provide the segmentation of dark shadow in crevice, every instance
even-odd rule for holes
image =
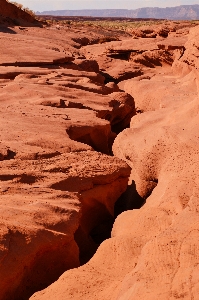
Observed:
[[[92,229],[90,233],[90,236],[94,242],[98,245],[99,245],[105,240],[111,237],[111,233],[114,221],[114,219],[111,215],[109,216],[99,224]]]
[[[0,25],[0,32],[5,33],[12,34],[16,34],[16,32],[10,28],[6,26]]]
[[[128,210],[139,209],[145,204],[146,200],[139,195],[136,189],[136,186],[135,181],[132,181],[132,184],[128,186],[126,190],[120,197],[115,204],[115,208],[114,213],[115,218],[120,214],[123,212]]]
[[[133,107],[130,113],[129,111],[128,115],[127,113],[126,116],[122,119],[116,118],[111,121],[111,131],[118,135],[119,133],[128,128],[130,128],[130,124],[131,120],[136,114],[135,110]]]
[[[74,238],[78,246],[79,250],[79,257],[80,265],[84,265],[86,263],[92,258],[96,251],[99,245],[94,242],[91,237],[86,234],[80,225],[74,235]]]
[[[79,252],[80,266],[86,263],[92,258],[100,244],[107,239],[111,238],[111,233],[113,226],[115,220],[118,215],[124,211],[128,210],[137,209],[141,208],[144,205],[145,201],[138,193],[136,190],[136,186],[134,180],[131,185],[127,187],[127,189],[120,197],[115,204],[114,217],[104,208],[103,214],[101,216],[93,227],[89,232],[86,232],[81,225],[81,223],[79,227],[75,234],[75,240],[79,248]]]
[[[80,265],[83,265],[89,261],[93,256],[102,242],[111,237],[111,233],[115,219],[105,208],[105,215],[101,217],[101,221],[96,224],[95,225],[90,231],[90,232],[86,233],[81,224],[75,233],[74,237],[77,244],[79,248],[79,255]]]
[[[112,145],[114,140],[116,136],[116,134],[110,131],[108,135],[107,136],[106,130],[102,125],[101,129],[99,126],[95,128],[91,126],[80,127],[78,126],[72,126],[68,128],[67,127],[66,132],[72,141],[73,140],[91,146],[95,151],[103,153],[109,155],[111,155],[112,151]]]
[[[128,210],[139,209],[146,203],[146,199],[149,197],[153,190],[156,186],[159,180],[155,179],[149,182],[155,183],[149,185],[149,189],[146,192],[145,197],[141,197],[137,191],[135,181],[132,181],[132,184],[128,186],[125,192],[118,199],[115,204],[114,213],[113,217],[105,208],[103,213],[98,221],[88,233],[83,230],[81,223],[75,234],[75,240],[79,248],[79,253],[80,265],[87,263],[91,259],[102,242],[111,237],[111,233],[115,220],[119,214],[123,212]]]
[[[12,151],[13,150],[8,150],[7,153],[7,157],[6,155],[5,160],[7,160],[14,159],[16,155],[16,152]]]
[[[3,174],[5,175],[0,175],[0,181],[10,181],[18,177],[18,175],[11,175]]]
[[[111,75],[105,72],[101,71],[100,72],[101,75],[105,77],[104,85],[105,84],[106,84],[110,82],[113,82],[117,84],[121,82],[122,81],[130,79],[141,76],[142,74],[143,76],[143,71],[139,68],[135,70],[133,70],[127,71],[122,74],[124,75],[121,75],[117,78],[112,77]]]
[[[122,119],[120,123],[119,121],[118,123],[111,126],[111,131],[117,134],[117,135],[124,130],[128,128],[130,128],[130,122],[125,125],[124,127],[123,123],[122,125],[123,121]]]
[[[1,154],[0,152],[0,161],[5,160],[10,160],[15,158],[16,154],[17,153],[13,151],[9,149],[8,149],[6,154]]]
[[[105,77],[104,85],[105,84],[106,84],[110,82],[112,82],[116,83],[117,80],[113,77],[107,73],[102,71],[98,72],[101,73],[99,74]]]
[[[122,52],[123,51],[116,53],[113,52],[113,53],[110,52],[107,56],[112,58],[122,60],[129,61],[131,53],[131,51],[124,51]]]

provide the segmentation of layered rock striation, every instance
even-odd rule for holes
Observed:
[[[129,126],[131,118],[135,113],[135,104],[132,96],[120,90],[117,85],[104,85],[104,77],[100,74],[97,62],[81,58],[79,51],[80,45],[73,41],[74,33],[54,28],[15,28],[15,35],[11,38],[7,32],[0,32],[1,45],[0,74],[0,122],[1,126],[0,141],[0,206],[1,210],[0,253],[0,299],[5,300],[28,299],[33,293],[46,287],[57,279],[65,271],[79,266],[91,258],[102,241],[109,237],[114,219],[114,204],[127,187],[130,168],[126,163],[117,158],[110,156],[114,139],[119,131]]]
[[[140,79],[148,84],[148,92],[153,108],[147,110],[147,104],[144,112],[138,114],[132,118],[130,126],[117,136],[113,145],[113,152],[115,156],[125,161],[132,169],[126,194],[126,211],[118,216],[113,226],[111,238],[103,242],[92,259],[85,265],[77,269],[67,271],[56,282],[46,289],[33,295],[31,299],[85,299],[116,299],[120,300],[125,299],[197,299],[198,295],[198,186],[198,128],[198,80],[197,71],[198,57],[197,38],[199,27],[195,27],[191,31],[187,42],[183,44],[183,53],[174,56],[172,67],[161,67],[149,72],[148,77]],[[136,186],[137,193],[145,203],[140,209],[130,210],[135,199],[131,190],[132,186]],[[130,87],[135,82],[131,78],[127,86]],[[161,100],[161,105],[157,102],[158,94]],[[118,85],[125,88],[124,82]],[[166,94],[161,91],[164,86]],[[134,89],[130,94],[134,95]],[[137,101],[135,96],[135,107]]]

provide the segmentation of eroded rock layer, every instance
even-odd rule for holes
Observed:
[[[114,224],[111,238],[103,242],[92,259],[82,267],[65,272],[56,282],[46,289],[30,297],[35,300],[54,299],[94,299],[98,300],[107,299],[127,300],[140,299],[197,299],[199,291],[198,280],[198,259],[199,255],[198,232],[199,217],[198,212],[198,193],[199,189],[198,174],[199,137],[198,132],[198,56],[197,38],[199,27],[194,27],[186,38],[177,45],[175,41],[172,48],[172,38],[173,34],[169,34],[168,40],[161,41],[161,49],[171,49],[172,61],[172,67],[165,66],[145,70],[145,76],[120,82],[119,87],[132,95],[135,99],[135,106],[139,114],[131,119],[131,125],[117,136],[113,145],[113,152],[115,156],[127,162],[132,169],[129,181],[129,190],[133,184],[136,188],[137,193],[146,203],[139,209],[129,210],[134,200],[133,194],[127,192],[126,211],[119,215]]]
[[[97,245],[90,237],[91,230],[98,227],[101,223],[112,222],[115,201],[125,191],[130,169],[118,159],[105,156],[92,151],[74,153],[58,154],[51,158],[42,158],[35,160],[17,159],[1,162],[0,181],[1,203],[1,284],[1,299],[26,299],[35,290],[40,289],[54,280],[66,270],[79,266],[79,249],[74,236],[77,230],[81,230],[85,243],[96,249]],[[89,247],[85,250],[89,251]]]
[[[83,27],[66,24],[52,24],[43,28],[17,27],[0,30],[0,208],[1,212],[0,231],[0,300],[52,299],[99,299],[172,299],[183,297],[197,299],[197,229],[198,219],[197,205],[198,135],[197,131],[198,115],[198,49],[197,45],[198,27],[190,29],[194,23],[166,23],[150,29],[144,26],[130,33],[112,31],[91,26]]]
[[[0,255],[0,299],[5,300],[28,299],[33,293],[46,287],[57,279],[65,271],[88,261],[92,256],[101,242],[109,237],[114,219],[114,204],[126,189],[131,168],[120,159],[109,156],[112,152],[112,145],[117,133],[130,125],[131,117],[136,114],[133,96],[119,90],[117,85],[104,85],[104,78],[99,72],[99,67],[96,61],[81,59],[78,49],[81,45],[73,41],[74,33],[54,28],[15,28],[15,36],[4,32],[0,33],[1,46],[0,71],[0,122],[1,126],[0,137],[0,204],[1,212]]]

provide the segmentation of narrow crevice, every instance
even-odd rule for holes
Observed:
[[[111,112],[103,113],[99,111],[97,112],[96,116],[101,119],[107,120],[110,123],[105,125],[87,126],[82,127],[78,126],[70,126],[66,131],[67,135],[73,140],[86,144],[92,147],[95,151],[103,153],[109,155],[113,155],[112,150],[112,146],[117,135],[127,128],[130,128],[130,123],[132,118],[136,113],[134,106],[130,106],[127,104],[126,106],[128,110],[125,115],[118,108],[118,114],[116,109]]]
[[[120,214],[125,211],[128,210],[139,209],[145,204],[146,200],[139,195],[136,189],[136,186],[135,181],[132,181],[132,184],[128,186],[126,190],[119,198],[115,204],[115,209],[114,214],[115,218]]]
[[[106,84],[110,82],[112,82],[116,83],[116,79],[106,72],[102,71],[100,71],[100,75],[104,76],[105,79],[104,84]]]
[[[76,232],[74,237],[77,244],[79,248],[79,253],[80,265],[82,265],[86,263],[92,258],[95,253],[97,249],[103,241],[109,238],[111,238],[111,233],[112,229],[115,219],[108,211],[105,211],[99,222],[91,228],[91,229],[88,233],[84,230],[82,225],[81,224]]]
[[[105,84],[106,84],[110,82],[114,82],[116,84],[120,83],[122,81],[130,79],[143,75],[143,71],[139,68],[139,69],[131,71],[127,71],[122,75],[118,77],[120,78],[115,78],[108,73],[109,72],[100,71],[100,74],[105,77],[104,85]]]
[[[23,277],[15,291],[15,296],[4,300],[28,300],[31,295],[35,292],[43,289],[56,280],[66,271],[73,268],[86,263],[91,259],[102,242],[111,237],[111,233],[115,219],[119,213],[127,209],[131,209],[140,208],[144,203],[143,199],[136,192],[135,183],[118,199],[115,205],[115,212],[111,214],[105,204],[97,201],[90,207],[83,208],[81,219],[78,228],[74,234],[74,241],[68,241],[68,237],[60,234],[60,237],[52,231],[45,230],[39,234],[35,243],[39,247],[33,251],[34,253],[29,255],[29,259],[24,268]],[[112,155],[112,147],[114,140],[119,133],[130,126],[130,121],[135,113],[133,109],[130,112],[126,110],[124,115],[119,113],[113,118],[114,114],[109,116],[111,121],[99,123],[103,125],[89,126],[78,126],[72,125],[65,131],[71,139],[91,146],[95,151],[104,153],[108,155]],[[52,189],[70,192],[74,193],[77,192],[77,183],[81,184],[81,178],[75,180],[71,177],[65,180],[62,180],[56,184],[49,186]],[[61,108],[65,108],[75,106],[81,109],[85,108],[81,103],[74,104],[72,101],[68,103],[61,99],[58,103],[46,102],[41,104]],[[38,178],[30,174],[22,174],[18,182],[31,185],[37,182]],[[113,187],[108,186],[108,195],[107,197],[109,201],[116,200],[111,194],[111,187],[114,193]],[[121,183],[122,177],[118,184],[123,192],[126,186],[128,178],[126,176],[125,183]],[[120,82],[107,74],[106,82]],[[26,236],[20,236],[22,247],[26,247]],[[0,178],[5,181],[16,179],[9,175]],[[138,73],[133,72],[129,74],[130,78],[140,75],[139,70]],[[14,158],[16,154],[13,152],[9,152],[8,159]],[[13,73],[11,77],[15,78],[16,73]],[[67,250],[69,246],[71,242],[71,249]],[[85,195],[84,202],[88,201]],[[61,154],[56,151],[56,155]],[[48,67],[52,69],[53,65]],[[90,195],[91,198],[96,196]],[[116,195],[120,195],[121,191]],[[103,197],[100,193],[99,197]],[[16,236],[16,240],[20,237]],[[40,157],[36,156],[37,160]],[[79,250],[79,258],[78,255],[78,248]],[[46,67],[44,65],[39,67]]]
[[[112,215],[105,205],[96,201],[92,206],[82,210],[82,214],[78,229],[75,232],[73,241],[76,246],[77,253],[75,253],[76,257],[75,263],[73,262],[74,257],[67,257],[67,253],[68,241],[64,241],[64,236],[49,245],[44,241],[43,248],[36,251],[36,255],[30,259],[30,263],[28,263],[24,272],[24,276],[17,289],[16,288],[15,298],[5,299],[6,300],[28,300],[31,295],[36,291],[44,289],[56,280],[66,271],[73,268],[86,263],[91,259],[102,242],[111,237],[111,233],[114,222],[118,214],[126,209],[123,204],[128,202],[128,198],[126,201],[126,194],[134,198],[132,190],[127,191],[117,200],[115,208],[115,215]],[[104,153],[108,155],[112,155],[112,145],[116,136],[124,129],[124,124],[129,127],[131,116],[127,113],[123,120],[114,118],[114,125],[110,123],[93,126],[72,126],[67,129],[66,132],[70,138],[76,141],[90,145],[95,151]],[[77,192],[77,185],[81,185],[81,180],[76,179],[70,177],[66,180],[62,180],[56,184],[49,186],[52,189],[70,192]],[[31,185],[37,182],[37,178],[31,175],[23,174],[18,182]],[[135,200],[137,209],[143,205],[143,201],[139,197]],[[65,101],[61,100],[59,105],[65,108]],[[6,177],[2,180],[12,180],[12,177]],[[122,190],[125,189],[128,178],[126,177],[125,185]],[[49,236],[49,241],[54,238],[54,233],[52,232],[53,238]],[[85,195],[84,203],[89,199]],[[130,209],[134,209],[136,207],[129,205]],[[112,133],[111,129],[116,131]],[[121,205],[120,201],[124,201]],[[51,232],[46,232],[50,235]],[[46,234],[43,235],[45,239]],[[62,168],[61,171],[65,172]],[[78,255],[79,248],[79,257]]]
[[[80,260],[80,264],[82,265],[88,262],[92,258],[95,253],[97,249],[103,241],[111,237],[112,228],[116,218],[123,212],[129,210],[139,209],[145,204],[147,199],[151,194],[153,190],[156,186],[159,181],[155,179],[150,187],[146,192],[146,195],[143,197],[140,196],[137,190],[135,181],[132,181],[132,184],[128,186],[126,190],[118,199],[115,204],[114,209],[114,217],[107,212],[106,211],[98,224],[93,227],[89,232],[90,233],[85,233],[80,223],[79,227],[75,234],[75,240],[79,248],[80,254],[79,253]]]
[[[126,190],[119,198],[116,202],[115,204],[114,215],[115,218],[120,214],[123,212],[128,210],[139,209],[146,203],[147,199],[152,193],[154,189],[157,185],[158,183],[158,179],[155,179],[148,181],[148,185],[145,191],[145,194],[142,198],[137,191],[136,186],[136,184],[134,180],[132,182],[130,186],[129,184]]]

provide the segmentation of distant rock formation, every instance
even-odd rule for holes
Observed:
[[[13,4],[8,2],[5,0],[0,0],[0,24],[19,25],[25,26],[30,25],[38,25],[39,23],[34,17],[23,10],[19,8]]]
[[[140,8],[135,10],[119,9],[113,9],[91,10],[65,10],[49,11],[37,12],[38,15],[42,15],[71,16],[80,16],[103,17],[115,17],[138,18],[156,18],[160,19],[179,20],[195,20],[199,18],[199,5],[181,5],[181,6],[161,8],[157,7],[152,7]]]

